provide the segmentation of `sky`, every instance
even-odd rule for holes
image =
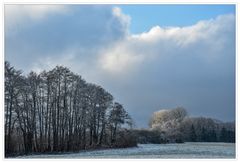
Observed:
[[[120,102],[134,119],[137,127],[146,127],[153,112],[163,109],[170,109],[179,106],[184,107],[188,112],[190,116],[201,116],[210,117],[224,121],[235,121],[235,115],[235,29],[235,5],[230,5],[5,5],[5,58],[16,68],[28,73],[32,70],[39,72],[43,70],[49,70],[58,65],[69,67],[72,71],[81,75],[86,81],[100,85],[113,95],[116,101]]]

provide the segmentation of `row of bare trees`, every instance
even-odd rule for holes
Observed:
[[[17,153],[46,152],[72,151],[100,147],[113,147],[117,142],[117,136],[123,127],[130,128],[132,124],[132,120],[121,104],[113,101],[113,96],[101,87],[97,85],[88,83],[78,75],[72,72],[67,68],[58,66],[50,71],[43,71],[39,74],[32,72],[25,76],[19,71],[12,67],[9,62],[5,62],[5,156]]]

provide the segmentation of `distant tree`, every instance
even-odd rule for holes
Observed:
[[[217,136],[215,130],[214,129],[209,131],[208,141],[211,142],[216,142],[217,140]]]
[[[200,140],[201,141],[206,142],[208,138],[207,137],[207,132],[205,128],[206,127],[202,127],[201,131]]]
[[[228,135],[227,131],[225,127],[224,126],[221,130],[220,139],[221,142],[226,142],[227,141],[227,137]]]
[[[168,137],[170,143],[171,142],[182,142],[182,139],[183,135],[181,131],[181,124],[184,119],[187,115],[187,111],[184,108],[180,107],[176,107],[178,108],[167,110],[161,110],[157,112],[154,113],[151,118],[149,124],[151,129],[160,131],[165,133],[165,136]]]
[[[157,112],[154,113],[151,118],[149,124],[150,128],[158,128],[163,131],[169,130],[169,129],[178,127],[181,121],[187,116],[187,111],[183,108],[181,107],[177,107],[177,108],[169,110],[161,110]]]
[[[218,141],[223,142],[233,142],[234,144],[235,140],[235,132],[230,130],[227,130],[224,126],[221,130],[220,137],[219,139],[221,139]]]
[[[166,139],[170,142],[175,142],[180,140],[185,141],[213,142],[221,141],[228,142],[235,142],[235,122],[230,122],[224,123],[218,120],[210,118],[202,117],[191,117],[187,116],[187,111],[182,108],[177,108],[170,110],[161,110],[153,114],[151,118],[149,123],[149,127],[153,130],[161,131]]]
[[[191,133],[190,134],[191,140],[192,142],[196,142],[197,141],[197,137],[194,126],[192,124],[191,129]]]
[[[228,138],[227,142],[235,143],[235,131],[233,131],[229,130],[228,133]]]

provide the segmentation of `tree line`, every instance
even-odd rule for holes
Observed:
[[[181,137],[184,141],[199,142],[228,142],[235,143],[235,123],[231,122],[232,123],[229,122],[225,123],[218,120],[215,120],[211,118],[199,117],[188,117],[182,122],[179,129],[182,133]]]
[[[181,107],[174,108],[176,109],[161,110],[154,113],[151,118],[149,124],[149,129],[141,130],[134,130],[137,135],[137,139],[139,143],[173,143],[194,142],[228,142],[235,143],[235,122],[223,122],[211,118],[201,117],[190,117],[185,109]]]
[[[43,71],[40,73],[31,72],[27,75],[23,75],[21,71],[14,68],[6,60],[5,65],[5,129],[5,156],[22,153],[26,154],[34,152],[51,152],[74,151],[96,148],[111,147],[119,147],[136,146],[136,143],[131,131],[131,127],[133,122],[130,116],[121,104],[114,101],[113,96],[100,86],[86,82],[81,76],[72,72],[67,67],[58,66],[49,71]]]

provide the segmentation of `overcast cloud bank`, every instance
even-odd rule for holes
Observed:
[[[131,23],[131,16],[123,13],[119,7],[107,5],[87,5],[81,6],[73,5],[5,5],[5,59],[10,61],[16,68],[29,72],[30,70],[39,71],[52,68],[58,65],[63,65],[80,74],[87,80],[101,85],[114,95],[116,99],[121,102],[134,118],[138,126],[146,126],[151,114],[155,111],[164,108],[172,108],[178,106],[184,106],[192,116],[206,116],[229,121],[234,120],[235,112],[235,15],[231,14],[224,15],[208,20],[202,20],[191,26],[181,27],[164,27],[157,25],[147,31],[137,34],[131,34],[129,27]]]

